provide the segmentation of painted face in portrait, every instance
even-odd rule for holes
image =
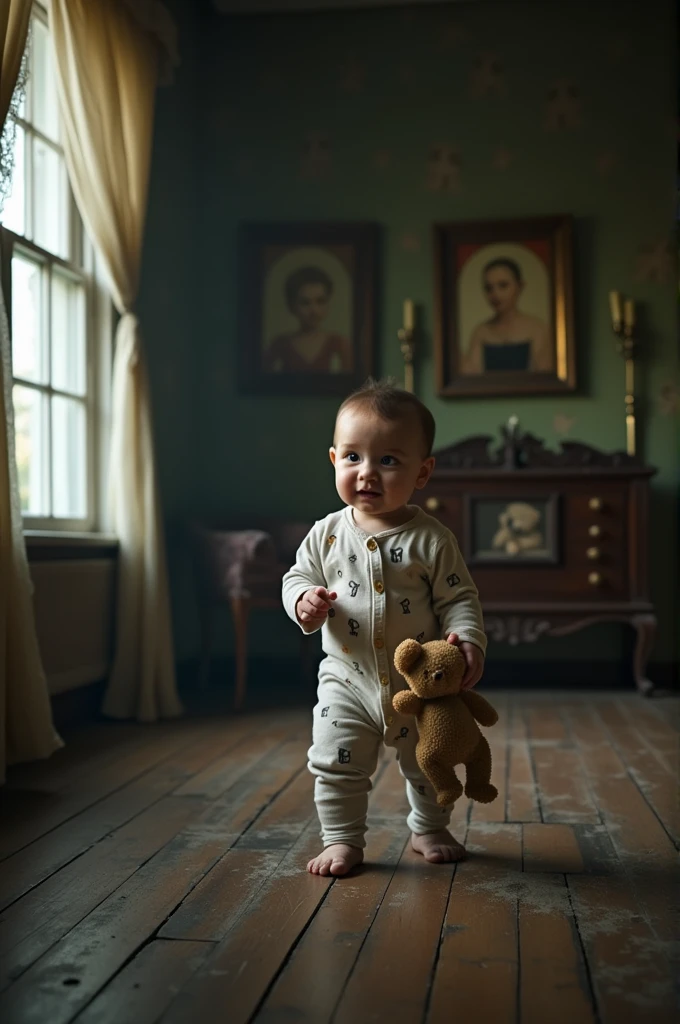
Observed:
[[[330,298],[330,294],[326,286],[321,283],[308,283],[302,285],[297,291],[291,303],[291,312],[299,319],[302,330],[310,331],[319,327],[328,314]]]
[[[495,264],[486,269],[483,276],[483,287],[487,300],[497,315],[501,315],[515,308],[524,286],[519,274],[505,264]]]

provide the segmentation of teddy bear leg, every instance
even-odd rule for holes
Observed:
[[[437,795],[437,804],[441,806],[451,806],[463,792],[463,787],[456,775],[454,768],[440,761],[434,753],[422,754],[418,759],[421,770],[434,789]]]
[[[473,755],[466,765],[466,776],[465,795],[480,803],[491,803],[498,795],[498,791],[490,782],[492,761],[490,748],[488,742],[484,736],[480,734],[480,739]]]

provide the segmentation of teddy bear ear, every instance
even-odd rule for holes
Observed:
[[[394,664],[398,671],[403,674],[410,670],[417,662],[420,658],[423,652],[423,647],[416,639],[406,639],[397,647],[394,657]]]

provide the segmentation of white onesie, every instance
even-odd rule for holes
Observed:
[[[485,652],[486,640],[478,594],[452,532],[417,506],[409,506],[414,517],[404,524],[371,536],[356,525],[350,506],[317,521],[298,550],[295,564],[283,577],[283,602],[288,615],[297,622],[296,603],[305,591],[321,585],[338,596],[322,628],[322,646],[326,655],[319,668],[318,703],[314,711],[313,742],[309,752],[309,768],[315,776],[315,799],[325,845],[341,842],[363,848],[368,796],[381,742],[396,749],[411,809],[407,824],[416,833],[433,832],[446,826],[451,810],[437,806],[434,793],[415,761],[417,734],[415,719],[398,715],[392,708],[392,695],[407,686],[393,665],[394,652],[401,641],[409,637],[424,642],[457,633],[461,641],[469,641]]]

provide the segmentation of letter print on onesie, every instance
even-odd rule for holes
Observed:
[[[408,736],[409,731],[409,727],[401,727],[399,735],[394,738],[396,742],[397,741]]]
[[[336,611],[333,607],[330,607],[328,613],[328,617],[331,618],[335,617]]]
[[[391,560],[394,563],[401,563],[403,560],[403,547],[396,547],[391,549],[390,548]]]
[[[355,669],[360,675],[364,674],[362,670],[360,669],[359,664],[356,660],[355,662],[354,660],[353,665]]]
[[[422,643],[425,636],[425,631],[423,631],[417,635],[416,639],[418,643]]]
[[[357,555],[355,553],[351,553],[353,554],[350,554],[349,559],[350,563],[355,563],[357,559]]]
[[[351,751],[347,749],[340,747],[338,750],[338,759],[339,763],[344,764],[350,763],[351,759]]]
[[[352,598],[356,597],[360,584],[354,581],[349,581],[349,586]]]
[[[400,602],[404,615],[411,614],[410,607],[410,599],[405,599]]]
[[[330,706],[327,706],[321,709],[321,717],[325,718],[328,717],[328,713]]]
[[[447,578],[447,582],[450,587],[457,586],[460,582],[460,577],[455,573],[451,573]]]

